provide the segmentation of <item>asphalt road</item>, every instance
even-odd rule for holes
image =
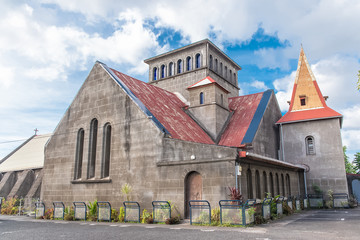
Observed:
[[[160,225],[112,223],[54,221],[46,220],[36,220],[29,217],[0,215],[0,240],[15,239],[77,239],[81,240],[104,239],[137,239],[141,240],[150,239],[194,239],[198,240],[207,239],[300,239],[360,239],[360,208],[356,209],[328,210],[313,210],[305,211],[265,224],[253,227],[241,228],[210,227],[192,226],[187,223],[176,225]]]

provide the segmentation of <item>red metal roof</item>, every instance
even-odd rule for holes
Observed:
[[[186,107],[186,104],[184,103],[174,94],[165,90],[149,84],[131,77],[115,70],[111,69],[113,72],[131,91],[146,107],[155,117],[168,131],[172,138],[180,139],[182,140],[210,144],[215,144],[209,136],[201,129],[199,125],[184,112],[182,108]]]
[[[296,122],[308,120],[312,120],[328,118],[342,117],[342,115],[337,112],[326,106],[326,107],[323,108],[313,109],[298,111],[287,112],[277,123],[283,123]]]
[[[260,102],[263,96],[263,92],[259,93],[237,97],[229,98],[229,109],[234,111],[229,123],[220,140],[219,145],[238,147],[240,146],[245,135],[248,129]]]

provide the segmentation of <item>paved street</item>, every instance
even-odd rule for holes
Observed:
[[[0,240],[15,239],[82,239],[86,240],[99,239],[192,239],[200,240],[203,239],[360,239],[360,208],[356,209],[332,210],[312,210],[293,215],[271,223],[254,227],[242,228],[209,227],[191,226],[189,224],[169,225],[126,224],[120,223],[73,222],[61,221],[37,220],[28,217],[18,216],[10,216],[0,215]]]

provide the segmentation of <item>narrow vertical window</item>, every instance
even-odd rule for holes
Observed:
[[[191,62],[191,57],[189,57],[191,56],[187,57],[186,62],[186,70],[189,71],[191,70],[192,60]]]
[[[228,77],[228,70],[226,65],[225,67],[224,72],[224,76],[226,80]]]
[[[224,103],[224,98],[222,93],[220,96],[220,103],[223,107]]]
[[[269,174],[270,178],[270,188],[271,196],[274,197],[275,197],[274,184],[273,178],[273,174],[271,173]]]
[[[196,68],[200,68],[201,66],[201,56],[198,52],[198,55],[197,53],[195,57],[196,61],[194,62],[196,62],[195,66]]]
[[[261,195],[260,180],[260,175],[258,170],[256,170],[255,174],[255,178],[256,194],[256,198],[261,199]]]
[[[315,155],[315,144],[314,137],[310,136],[308,136],[305,138],[306,150],[306,154],[309,155]]]
[[[306,105],[306,101],[305,97],[301,97],[303,98],[300,98],[300,102],[301,106],[305,106]]]
[[[175,75],[174,74],[174,64],[175,63],[171,62],[169,64],[169,71],[168,75],[171,76]]]
[[[162,65],[161,68],[161,78],[165,78],[165,65]]]
[[[263,175],[263,184],[264,194],[265,198],[268,192],[268,189],[267,176],[266,172],[264,170]]]
[[[277,193],[276,191],[277,195],[280,195],[280,191],[279,178],[277,172],[275,175],[276,187]]]
[[[286,180],[287,192],[290,197],[291,195],[291,189],[290,178],[289,174],[286,174]]]
[[[282,192],[283,196],[286,196],[285,190],[284,177],[282,173],[281,175],[281,180]]]
[[[223,65],[224,64],[220,63],[220,65],[219,69],[220,67],[219,71],[220,75],[223,75]]]
[[[157,76],[158,74],[157,69],[155,66],[153,69],[153,80],[157,80]]]
[[[250,169],[248,169],[247,172],[247,187],[248,199],[252,199],[253,197],[252,179],[252,173]]]
[[[84,131],[82,128],[78,131],[77,138],[76,151],[75,160],[75,164],[74,179],[80,179],[82,174],[82,170],[83,154],[84,136]]]
[[[101,177],[104,178],[108,177],[109,175],[110,161],[110,157],[111,139],[111,131],[112,129],[110,124],[108,123],[106,124],[105,125],[103,131],[103,137],[102,162]]]
[[[219,60],[215,59],[215,72],[219,71],[218,70],[218,61]]]
[[[93,178],[95,175],[95,171],[96,155],[97,137],[98,122],[97,119],[93,119],[91,122],[90,127],[89,146],[88,165],[88,169],[87,178]]]
[[[200,104],[204,104],[204,94],[202,91],[199,96],[200,98]]]
[[[232,74],[235,76],[233,76],[234,80],[234,84],[238,83],[237,82],[236,73]]]
[[[177,63],[177,72],[178,74],[182,73],[182,68],[183,66],[182,61],[180,58]]]
[[[210,55],[209,60],[209,67],[212,71],[213,67],[213,59],[212,55]]]
[[[229,70],[229,77],[230,81],[234,81],[232,79],[232,70]]]

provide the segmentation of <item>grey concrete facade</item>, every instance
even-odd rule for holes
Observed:
[[[306,173],[307,181],[307,193],[314,193],[312,189],[312,185],[317,185],[324,191],[324,198],[327,194],[327,191],[331,189],[336,193],[348,193],[345,171],[344,160],[340,130],[340,118],[335,118],[331,119],[325,119],[284,124],[281,126],[282,130],[284,160],[291,163],[303,165],[309,168],[309,172]],[[311,155],[307,154],[305,140],[307,136],[313,136],[315,143],[315,153]]]
[[[172,92],[178,92],[183,95],[186,99],[189,99],[189,94],[186,89],[192,85],[208,76],[212,77],[216,81],[229,92],[229,97],[234,97],[239,95],[238,80],[237,73],[241,68],[235,63],[224,53],[208,40],[204,40],[173,51],[145,60],[145,61],[149,66],[149,83]],[[196,68],[196,55],[200,53],[200,65]],[[188,56],[192,59],[190,68],[188,70],[186,65]],[[172,63],[174,66],[173,74],[169,75],[169,67]],[[154,68],[159,72],[158,77],[154,81]],[[177,64],[180,59],[183,64],[182,64],[180,72]],[[162,78],[161,71],[163,65],[165,68],[165,74]]]

